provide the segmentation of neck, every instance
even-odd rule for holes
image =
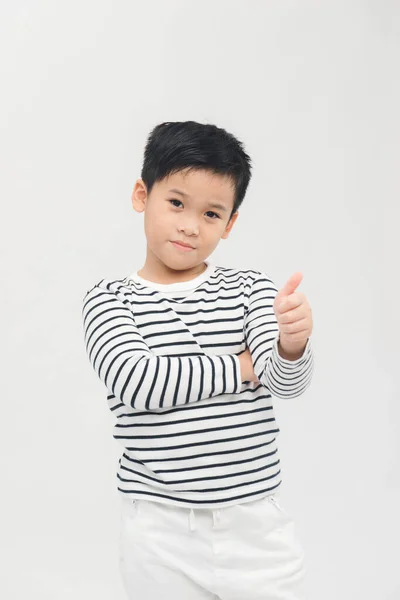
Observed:
[[[202,274],[206,270],[208,265],[204,262],[190,269],[182,270],[176,270],[170,269],[160,262],[158,265],[152,265],[146,260],[144,266],[137,272],[139,276],[147,280],[155,283],[164,284],[179,283],[189,281]]]

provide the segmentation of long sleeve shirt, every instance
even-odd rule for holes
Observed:
[[[278,352],[279,329],[272,304],[278,291],[268,274],[252,269],[243,270],[218,266],[207,260],[205,272],[193,279],[182,283],[160,284],[147,281],[135,272],[122,279],[102,279],[84,295],[82,313],[85,346],[90,363],[107,390],[107,404],[116,420],[112,435],[123,447],[117,470],[117,490],[126,498],[143,499],[192,508],[217,508],[255,500],[273,493],[281,483],[280,459],[276,440],[280,430],[276,422],[272,397],[286,400],[298,397],[310,386],[314,365],[313,351],[310,337],[301,358],[294,361],[283,359]],[[258,382],[242,381],[238,355],[248,346]]]

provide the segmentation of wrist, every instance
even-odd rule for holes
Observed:
[[[278,350],[278,353],[280,357],[286,360],[293,361],[295,361],[299,359],[303,356],[305,348],[306,348],[307,342],[305,343],[301,349],[294,351],[293,350],[289,351],[283,348],[281,343],[279,339],[278,342],[277,346]]]

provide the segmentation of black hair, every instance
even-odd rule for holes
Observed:
[[[193,121],[165,122],[154,127],[148,137],[144,152],[144,160],[141,173],[141,177],[145,184],[149,195],[155,183],[174,173],[184,170],[204,170],[217,174],[228,176],[233,180],[235,191],[233,209],[228,221],[242,204],[251,176],[251,160],[244,150],[242,143],[227,131],[212,124],[203,124]]]

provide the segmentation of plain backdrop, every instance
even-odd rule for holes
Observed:
[[[399,241],[400,3],[395,1],[216,1],[9,0],[1,3],[0,33],[1,79],[1,183],[2,351],[0,596],[6,600],[27,598],[34,600],[125,600],[117,558],[119,512],[116,471],[122,449],[112,437],[113,417],[106,405],[106,390],[91,367],[84,347],[81,313],[83,294],[102,278],[122,278],[143,266],[145,257],[144,216],[133,211],[130,196],[141,169],[145,141],[151,129],[162,121],[193,120],[222,126],[242,140],[254,163],[253,177],[233,231],[210,258],[218,265],[267,271],[280,289],[296,270],[304,273],[300,287],[313,309],[315,369],[312,385],[301,397],[285,402],[275,398],[282,472],[282,503],[294,517],[307,560],[309,600],[394,600],[400,598],[399,546],[400,528]]]

